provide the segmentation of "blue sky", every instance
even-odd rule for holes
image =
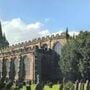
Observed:
[[[78,31],[81,30],[90,30],[90,0],[0,0],[0,18],[5,21],[9,21],[15,19],[15,18],[19,18],[24,22],[28,24],[31,23],[39,22],[44,24],[45,29],[48,29],[50,33],[51,32],[58,32],[58,30],[65,29],[67,27],[71,30],[69,31],[74,30]]]

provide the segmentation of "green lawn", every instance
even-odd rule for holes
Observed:
[[[60,89],[62,85],[63,84],[54,84],[52,87],[48,85],[44,85],[43,90],[60,90]],[[73,84],[71,85],[73,86],[69,85],[68,86],[64,84],[66,87],[65,86],[66,89],[64,90],[74,90],[75,86],[75,84]],[[81,87],[79,88],[83,88],[80,90],[87,90],[86,87],[87,89],[87,84],[86,83],[82,83]],[[31,86],[31,90],[36,90],[36,84],[32,84]],[[27,90],[26,87],[27,86],[23,86],[20,90]],[[11,89],[14,90],[16,89]],[[61,88],[61,90],[62,90],[62,89]]]

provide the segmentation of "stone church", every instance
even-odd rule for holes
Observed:
[[[8,41],[7,41],[5,36],[2,32],[1,22],[0,25],[0,47],[3,47],[0,50],[0,78],[4,77],[2,75],[2,71],[3,73],[2,69],[3,65],[2,62],[3,64],[3,58],[6,62],[6,69],[7,73],[6,74],[6,78],[7,78],[11,77],[8,75],[10,75],[10,71],[11,69],[13,73],[13,68],[9,66],[11,65],[10,63],[13,59],[15,66],[15,75],[14,79],[17,80],[18,80],[20,75],[23,77],[26,77],[24,78],[26,81],[28,80],[39,83],[40,82],[43,80],[44,81],[51,80],[49,81],[55,80],[59,80],[59,77],[58,77],[60,73],[58,72],[59,68],[58,61],[60,58],[62,46],[63,47],[67,41],[67,34],[68,33],[64,32],[60,35],[59,34],[55,35],[48,36],[40,38],[34,39],[31,41],[21,43],[10,46],[9,45]],[[25,63],[21,65],[20,62],[22,61]],[[25,73],[22,72],[25,70]],[[24,69],[23,67],[24,64]],[[21,75],[20,73],[21,71]],[[57,77],[56,75],[57,73]]]

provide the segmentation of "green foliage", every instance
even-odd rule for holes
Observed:
[[[68,43],[63,47],[62,52],[62,56],[60,62],[60,66],[62,70],[62,72],[65,78],[72,80],[74,80],[82,78],[89,79],[90,71],[90,32],[80,32],[80,33],[77,37],[73,38],[72,37],[69,41],[68,39]]]
[[[46,85],[45,85],[43,89],[44,90],[52,90],[52,88],[50,86]]]
[[[79,73],[78,68],[78,58],[79,56],[77,50],[78,44],[75,42],[77,41],[71,40],[70,41],[67,45],[65,45],[62,51],[62,56],[60,61],[60,65],[62,70],[63,76],[68,79],[71,79],[78,76],[76,75],[79,74],[78,71]],[[74,75],[74,76],[73,77],[73,75]]]
[[[89,90],[89,84],[85,83],[81,83],[81,85],[79,82],[78,87],[77,89],[73,86],[76,85],[70,81],[69,81],[65,83],[63,83],[63,87],[62,89],[61,86],[62,84],[54,84],[51,88],[50,86],[45,84],[43,89],[38,89],[40,90]],[[4,83],[3,88],[4,86],[3,90],[5,89],[6,90],[27,90],[27,86],[25,85],[23,85],[20,89],[18,85],[17,87],[16,84],[8,83],[10,84],[6,85]],[[32,84],[30,85],[31,89],[28,90],[38,90],[36,88],[37,84]],[[6,87],[5,88],[5,86],[6,86]],[[1,87],[0,89],[1,90]]]
[[[10,68],[9,75],[9,79],[12,81],[14,81],[15,77],[15,66],[14,59],[11,59],[10,64]]]
[[[74,86],[72,82],[71,81],[67,81],[69,82],[65,83],[63,88],[66,90],[74,90]]]
[[[3,83],[6,78],[7,72],[6,65],[7,59],[3,58],[2,63],[2,81]]]
[[[9,43],[6,38],[5,34],[2,33],[1,21],[0,24],[0,49],[3,48],[10,46],[9,45]]]
[[[70,37],[70,36],[68,32],[68,26],[66,29],[66,36],[67,42],[68,40]]]
[[[35,90],[36,86],[36,84],[32,84],[31,86],[31,90]]]
[[[22,89],[19,90],[27,90],[25,85],[24,87],[23,85]]]
[[[59,89],[61,85],[59,84],[55,84],[54,86],[53,84],[52,90],[59,90]]]
[[[36,72],[35,70],[36,74],[36,76],[39,75],[39,79],[41,83],[41,81],[45,82],[49,81],[54,82],[61,80],[62,80],[62,74],[58,63],[59,59],[59,55],[53,50],[45,48],[40,49],[36,50],[35,55],[35,59],[36,59],[35,63],[36,67],[35,65],[36,70],[35,68]]]
[[[25,70],[25,66],[24,59],[21,55],[20,57],[20,61],[19,68],[19,81],[23,82],[25,79],[26,71]]]

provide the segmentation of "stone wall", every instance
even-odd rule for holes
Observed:
[[[20,56],[26,56],[25,60],[26,72],[26,78],[24,79],[29,80],[35,80],[35,60],[36,56],[35,58],[35,53],[34,53],[36,48],[40,48],[38,49],[45,47],[52,49],[54,49],[54,48],[56,44],[56,43],[60,43],[62,47],[64,46],[67,41],[66,38],[66,33],[62,33],[61,35],[57,34],[58,35],[53,35],[40,38],[34,39],[32,41],[28,41],[17,44],[10,46],[7,48],[1,49],[0,52],[0,75],[2,72],[1,68],[2,66],[2,59],[5,58],[6,58],[8,62],[7,63],[7,71],[8,69],[7,77],[10,77],[8,76],[9,70],[9,63],[12,57],[13,58],[15,59],[15,64],[16,74],[15,79],[18,79],[18,75],[19,67]]]

